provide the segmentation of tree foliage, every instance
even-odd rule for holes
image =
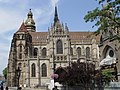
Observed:
[[[3,74],[6,80],[7,78],[7,66],[5,69],[4,67]]]
[[[97,0],[95,1],[99,1],[98,2],[100,6],[95,8],[94,10],[90,11],[88,11],[87,16],[86,14],[84,18],[86,22],[94,22],[95,20],[95,25],[93,25],[93,27],[96,26],[98,26],[98,30],[94,33],[99,34],[101,30],[106,30],[109,28],[107,27],[112,28],[116,28],[120,27],[120,0]]]
[[[114,74],[113,75],[113,70],[109,69],[111,68],[106,68],[102,69],[101,67],[101,69],[96,71],[95,78],[95,82],[98,87],[104,87],[104,86],[109,84],[111,82],[109,81],[116,80],[116,78]],[[114,70],[114,72],[115,72],[115,71]]]
[[[108,84],[109,84],[110,81],[116,77],[112,74],[112,73],[110,69],[106,69],[102,70],[101,74],[102,72],[102,77],[105,83]]]
[[[91,63],[87,63],[78,61],[76,62],[72,62],[69,68],[69,66],[67,67],[60,67],[60,68],[56,70],[55,74],[58,74],[58,78],[56,79],[55,80],[55,81],[60,83],[64,85],[71,86],[69,87],[74,86],[72,87],[77,86],[81,86],[79,87],[83,89],[80,90],[88,90],[89,87],[89,90],[93,90],[96,84],[97,86],[97,88],[101,90],[103,90],[100,88],[105,88],[103,87],[107,84],[109,84],[109,82],[115,78],[115,74],[114,76],[113,73],[112,74],[111,69],[105,69],[95,70],[95,65]]]
[[[77,62],[73,62],[70,67],[66,67],[64,70],[67,72],[63,72],[59,73],[59,75],[58,82],[59,82],[64,85],[65,84],[69,86],[73,86],[78,85],[85,88],[88,88],[89,85],[90,87],[93,83],[94,78],[94,74],[95,66],[91,63],[84,63],[79,61]]]

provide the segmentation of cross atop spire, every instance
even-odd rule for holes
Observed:
[[[31,9],[29,9],[28,18],[32,18],[33,15]]]

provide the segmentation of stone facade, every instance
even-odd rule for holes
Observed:
[[[109,28],[106,30],[101,31],[100,38],[100,42],[99,46],[100,52],[100,59],[101,63],[100,61],[100,66],[105,66],[105,65],[107,66],[112,65],[114,64],[116,68],[117,73],[116,71],[116,77],[119,82],[120,80],[120,76],[119,78],[120,74],[120,37],[119,39],[120,33],[120,28],[112,28],[114,29]]]
[[[98,66],[99,52],[98,44],[99,42],[99,37],[94,36],[92,32],[70,32],[68,26],[61,23],[58,17],[57,9],[55,6],[55,12],[54,21],[50,28],[48,28],[48,32],[36,32],[36,29],[35,24],[31,10],[29,12],[26,21],[22,23],[19,29],[13,36],[10,49],[8,63],[8,76],[7,85],[11,87],[13,86],[17,86],[18,83],[16,71],[18,67],[21,69],[21,73],[19,83],[21,85],[31,87],[41,86],[45,86],[49,83],[54,72],[54,67],[56,71],[59,67],[64,67],[69,66],[71,62],[79,60],[86,62],[86,61],[94,63]]]

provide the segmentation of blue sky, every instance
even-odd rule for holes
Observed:
[[[10,45],[13,35],[19,28],[22,22],[26,19],[27,13],[28,13],[30,8],[31,8],[33,13],[36,24],[37,31],[47,31],[48,27],[50,27],[53,22],[54,14],[54,10],[55,4],[57,5],[58,9],[58,13],[60,21],[64,23],[67,23],[68,26],[70,31],[94,31],[98,28],[92,28],[93,23],[85,23],[84,19],[83,19],[87,12],[94,9],[94,8],[98,6],[98,2],[97,4],[96,0],[22,0],[0,0],[0,40],[0,74],[2,74],[2,70],[7,66],[9,53]]]

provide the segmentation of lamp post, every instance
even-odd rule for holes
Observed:
[[[17,81],[17,90],[18,90],[22,89],[19,87],[19,82],[21,71],[19,66],[16,71]]]

